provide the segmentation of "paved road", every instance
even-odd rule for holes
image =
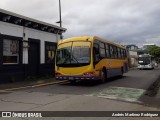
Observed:
[[[13,110],[13,111],[17,110],[22,111],[28,110],[35,111],[96,111],[134,111],[160,111],[160,109],[155,107],[149,106],[144,106],[143,101],[139,101],[139,98],[144,94],[147,89],[158,77],[160,73],[159,69],[154,70],[132,70],[125,74],[123,78],[120,79],[118,78],[109,79],[106,83],[102,84],[98,83],[84,82],[77,83],[76,85],[72,85],[66,82],[67,83],[46,86],[34,88],[21,89],[19,90],[9,92],[11,93],[6,93],[0,94],[0,111],[9,111]],[[56,118],[59,119],[61,118]]]
[[[154,69],[156,70],[132,70],[125,74],[123,78],[114,78],[110,79],[103,84],[95,82],[94,83],[88,82],[82,82],[78,83],[75,85],[71,85],[70,83],[66,83],[59,85],[53,85],[35,88],[31,89],[22,90],[20,91],[33,92],[42,92],[56,94],[73,94],[78,95],[89,94],[94,92],[99,91],[111,86],[120,87],[134,88],[139,89],[147,90],[148,87],[157,79],[159,74],[160,74],[160,70],[158,69]]]

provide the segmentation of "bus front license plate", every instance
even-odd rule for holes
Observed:
[[[74,80],[74,78],[73,77],[69,77],[69,80]]]

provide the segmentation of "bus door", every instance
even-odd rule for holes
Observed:
[[[96,73],[98,76],[100,69],[100,65],[99,64],[100,58],[99,45],[100,44],[94,43],[93,48],[93,65]]]

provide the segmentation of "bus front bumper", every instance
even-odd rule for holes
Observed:
[[[136,68],[141,69],[150,69],[154,67],[151,65],[138,65],[138,67]]]
[[[56,76],[56,78],[55,76],[56,80],[68,80],[72,81],[77,80],[99,80],[100,78],[101,77],[89,76]]]

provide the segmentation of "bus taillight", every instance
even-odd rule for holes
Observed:
[[[55,76],[61,76],[61,74],[59,73],[55,73]]]

